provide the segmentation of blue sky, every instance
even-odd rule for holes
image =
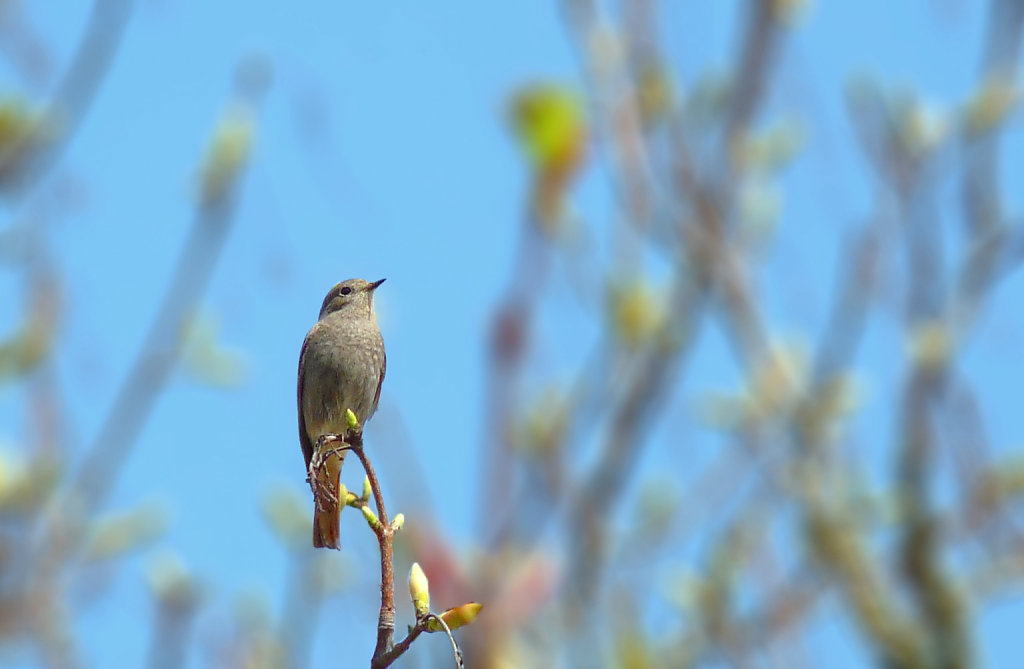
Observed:
[[[66,312],[57,362],[75,433],[90,442],[137,350],[172,269],[192,216],[197,166],[217,119],[229,101],[238,63],[255,60],[269,68],[272,82],[258,116],[255,148],[230,238],[204,302],[204,311],[220,324],[219,341],[245,356],[246,382],[236,390],[213,389],[179,371],[159,401],[109,503],[114,510],[151,498],[164,501],[173,523],[156,548],[177,552],[208,586],[212,608],[203,621],[223,617],[237,593],[256,591],[276,602],[286,562],[258,511],[266,490],[283,484],[305,493],[295,422],[295,372],[299,347],[328,287],[347,277],[388,278],[376,300],[390,362],[379,412],[367,434],[372,450],[376,432],[391,434],[399,420],[412,437],[434,495],[475,480],[481,431],[483,339],[494,303],[506,287],[527,189],[525,166],[504,124],[505,101],[516,85],[539,79],[581,83],[578,60],[555,3],[188,3],[159,0],[138,5],[111,70],[54,178],[69,180],[78,196],[48,224],[48,237],[60,268]],[[954,107],[973,91],[985,14],[972,2],[813,3],[786,43],[765,117],[793,116],[803,125],[807,149],[782,178],[783,210],[763,274],[765,307],[777,331],[813,340],[824,318],[840,236],[870,210],[874,188],[843,103],[845,81],[859,72],[914,89],[939,109]],[[1001,449],[1021,439],[1005,356],[1019,361],[1019,321],[1011,306],[1024,287],[1018,277],[1002,288],[967,361],[991,413],[993,443]],[[738,2],[665,2],[663,33],[684,93],[699,74],[731,63]],[[130,561],[86,622],[88,659],[97,667],[133,666],[148,644],[142,558]],[[677,399],[682,414],[703,390],[735,388],[739,376],[714,331],[705,336]],[[87,5],[30,7],[24,2],[27,18],[53,52],[55,72],[65,63],[85,19]],[[346,631],[341,660],[360,660],[370,653],[374,603],[372,579],[329,608],[328,617],[365,609],[365,620]],[[596,163],[576,187],[572,207],[596,227],[611,220],[607,173]],[[1005,666],[1007,616],[1021,616],[1019,604],[980,617],[981,656],[989,666]],[[346,567],[359,578],[374,568],[374,544],[351,513],[342,523]],[[0,440],[17,444],[27,427],[19,391],[0,388]],[[542,333],[588,331],[562,289],[540,325]],[[875,422],[888,389],[866,369],[870,401],[856,430],[870,439],[890,429]],[[456,545],[473,545],[473,509],[455,507],[444,520]],[[569,376],[575,342],[557,338],[541,355],[556,375]],[[896,334],[884,320],[868,339],[869,361],[885,361]],[[53,82],[26,83],[9,69],[0,69],[0,91],[23,90],[42,97]],[[814,650],[850,649],[850,629],[828,626]],[[641,478],[679,464],[678,457],[657,451],[644,461]],[[1022,136],[1016,118],[1008,133],[1007,165],[1020,165]],[[322,667],[335,651],[322,633],[315,654]],[[16,277],[0,274],[0,295],[19,295]],[[9,324],[21,305],[0,298],[0,316]],[[141,633],[110,641],[109,631],[124,625]],[[669,426],[692,427],[694,417],[671,418]],[[1009,189],[1007,205],[1020,208],[1020,190]],[[402,476],[383,461],[385,484]]]

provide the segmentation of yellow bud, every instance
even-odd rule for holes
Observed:
[[[658,64],[652,62],[638,72],[636,85],[637,101],[644,127],[650,127],[666,118],[671,109],[673,102],[673,96],[672,83],[665,68]]]
[[[362,493],[362,498],[368,501],[372,493],[372,490],[369,478],[368,476],[364,476],[363,488]]]
[[[368,505],[362,505],[360,508],[364,516],[371,528],[375,529],[379,528],[381,524],[378,518]]]
[[[401,529],[404,524],[405,517],[403,513],[398,513],[392,521],[391,526],[391,531],[395,532]]]
[[[6,502],[22,489],[29,477],[27,464],[17,452],[4,447],[0,449],[0,506],[6,506]]]
[[[33,109],[25,100],[6,97],[0,100],[0,162],[10,164],[12,159],[22,157],[41,139],[45,139],[43,114]]]
[[[557,85],[547,84],[536,84],[524,88],[517,92],[511,104],[512,118],[514,129],[525,151],[538,170],[543,170],[578,162],[586,131],[583,106],[579,96],[571,89]]]
[[[5,512],[22,512],[38,508],[49,499],[55,485],[65,474],[56,458],[45,456],[26,461],[12,445],[0,442],[0,511]],[[68,512],[75,512],[71,507]]]
[[[473,622],[482,608],[482,603],[471,602],[446,610],[438,616],[445,622],[450,630],[454,630],[458,628],[469,624]],[[443,630],[443,626],[435,619],[431,619],[428,623],[427,627],[428,631],[435,632]]]
[[[511,119],[514,132],[533,169],[533,183],[530,198],[531,213],[545,234],[555,235],[565,219],[565,199],[569,188],[584,162],[586,154],[587,127],[582,101],[573,90],[557,85],[537,84],[522,88],[514,97],[511,104]]]
[[[33,126],[32,116],[24,102],[20,100],[5,100],[0,103],[0,147],[6,146],[16,140],[20,141],[21,137]]]
[[[350,493],[344,483],[339,483],[338,494],[337,498],[341,504],[347,504],[348,497]]]
[[[9,338],[0,342],[0,382],[8,377],[22,375],[32,370],[44,359],[51,349],[52,337],[51,328],[47,327],[42,323],[28,322]]]
[[[908,348],[910,356],[917,365],[925,369],[934,370],[939,368],[947,362],[953,350],[953,345],[947,328],[942,322],[934,321],[920,324],[914,327],[910,333]]]
[[[776,0],[773,2],[774,18],[781,23],[791,25],[797,22],[808,11],[809,0]]]
[[[349,429],[355,430],[359,428],[359,422],[357,417],[354,412],[350,409],[346,409],[346,419]]]
[[[756,413],[756,417],[763,417],[779,413],[789,408],[797,397],[803,392],[808,370],[806,351],[798,345],[791,343],[773,343],[772,347],[753,367],[749,384],[749,399],[752,403],[751,407]]]
[[[204,204],[211,204],[222,199],[233,185],[248,159],[253,139],[254,129],[252,121],[247,111],[243,108],[237,108],[229,111],[221,121],[210,143],[201,172],[201,199]]]
[[[947,136],[949,127],[946,117],[941,111],[934,107],[919,101],[914,101],[900,120],[900,133],[906,147],[914,154],[925,154],[938,147]]]
[[[1024,492],[1024,459],[1019,456],[1015,456],[996,463],[980,477],[980,481],[975,487],[975,499],[985,508],[992,508],[999,504],[1010,501]]]
[[[974,136],[983,134],[997,127],[1002,123],[1017,104],[1020,98],[1020,89],[1013,80],[1002,77],[994,77],[984,83],[967,104],[964,110],[964,126],[967,133]]]
[[[647,343],[658,331],[664,323],[666,314],[663,297],[647,283],[641,280],[636,280],[619,286],[613,287],[609,296],[610,302],[610,318],[615,332],[626,346],[634,348]]]
[[[754,135],[744,135],[738,138],[733,149],[733,159],[740,167],[756,170],[764,174],[775,173],[788,166],[804,144],[805,140],[803,127],[796,121],[791,119],[783,119],[761,133]]]
[[[409,575],[409,590],[413,605],[418,619],[428,614],[430,609],[429,594],[429,584],[427,578],[418,563],[413,563]]]
[[[553,386],[544,390],[530,408],[513,436],[514,443],[529,455],[543,458],[553,456],[563,444],[568,426],[570,402],[564,390]]]

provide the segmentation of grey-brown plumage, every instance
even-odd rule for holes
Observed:
[[[318,321],[306,335],[300,354],[298,373],[298,417],[300,441],[308,473],[317,440],[324,434],[344,434],[347,430],[346,410],[351,409],[362,425],[376,412],[386,368],[386,357],[383,340],[375,319],[373,304],[374,292],[384,279],[371,283],[361,279],[350,279],[334,286],[324,299]],[[339,503],[317,503],[314,517],[313,544],[317,547],[339,548]],[[340,451],[338,459],[328,459],[328,469],[333,490],[337,490],[345,451]]]

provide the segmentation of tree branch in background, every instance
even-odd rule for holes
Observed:
[[[0,190],[17,193],[28,190],[45,176],[49,169],[59,161],[62,150],[69,144],[93,100],[110,67],[132,10],[133,0],[95,0],[84,35],[51,102],[31,131],[21,133],[12,145],[0,147]]]
[[[1019,56],[1024,28],[1024,4],[1018,0],[993,0],[990,4],[987,35],[983,41],[976,96],[972,109],[975,113],[966,124],[966,150],[962,175],[962,205],[966,227],[976,239],[1004,224],[1005,215],[1001,198],[1001,176],[998,167],[1002,134],[993,130],[993,123],[984,123],[985,118],[1000,123],[1015,94]]]
[[[59,591],[67,585],[62,574],[75,562],[96,513],[114,488],[117,479],[178,357],[185,324],[195,311],[220,256],[233,219],[234,205],[251,146],[253,129],[251,112],[263,91],[243,90],[239,105],[226,116],[212,139],[200,176],[200,194],[197,214],[179,258],[171,281],[155,315],[144,342],[98,434],[64,489],[56,490],[33,543],[23,546],[30,554],[31,575],[25,583],[26,592],[49,593],[36,595],[53,606],[64,598]],[[43,647],[64,648],[49,663],[55,666],[73,666],[70,631],[64,641]],[[51,629],[58,618],[46,605],[34,609],[39,615],[32,618],[39,630]],[[40,632],[43,638],[54,635]]]

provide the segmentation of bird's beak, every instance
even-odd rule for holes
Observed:
[[[369,287],[371,291],[374,291],[387,279],[383,278],[379,280],[371,283],[370,283]]]

